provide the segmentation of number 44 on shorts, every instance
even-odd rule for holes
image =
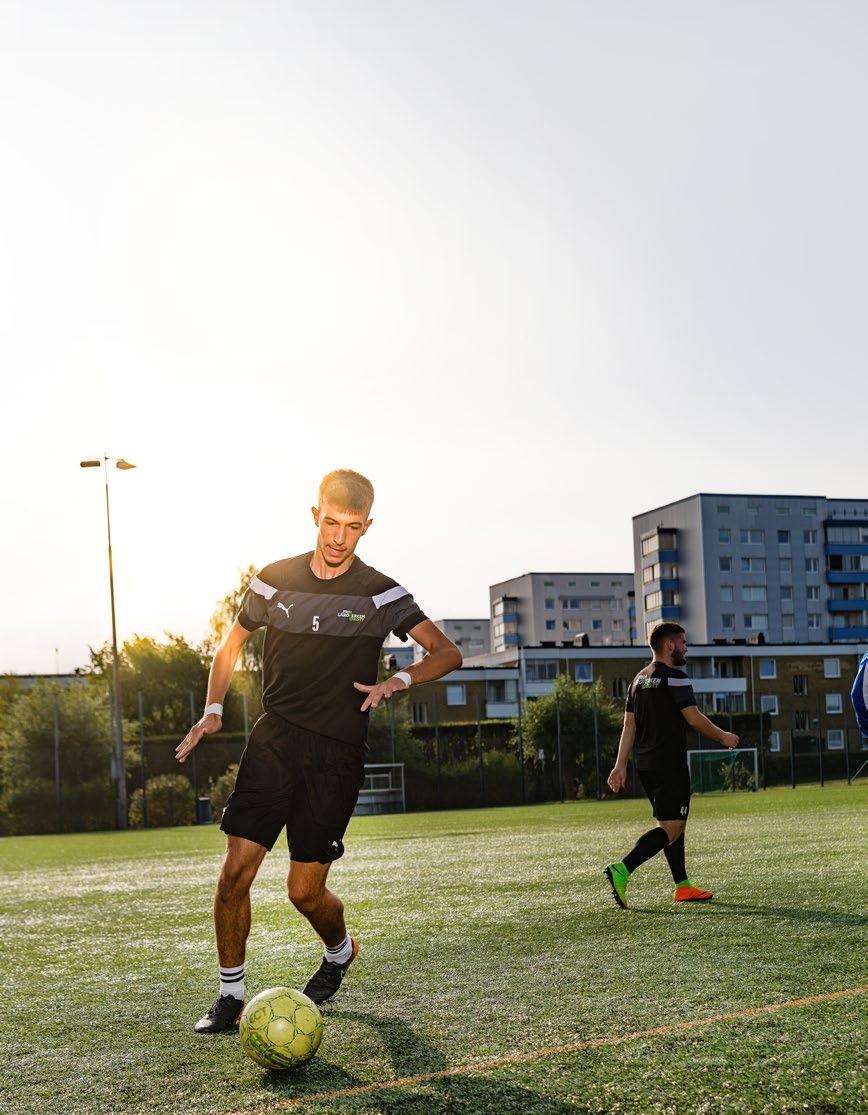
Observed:
[[[680,807],[680,814],[683,816],[687,815],[688,811],[688,806],[684,805]]]

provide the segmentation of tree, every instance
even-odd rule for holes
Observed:
[[[84,685],[62,688],[53,683],[39,682],[30,693],[18,696],[4,714],[0,736],[0,826],[4,832],[28,833],[109,827],[113,824],[114,800],[110,782],[111,731],[108,705],[101,693]],[[55,773],[55,706],[58,715],[60,804],[58,809]]]
[[[555,681],[551,694],[528,702],[525,706],[522,725],[525,754],[529,761],[535,762],[538,750],[544,749],[552,762],[556,762],[558,706],[561,726],[561,742],[565,787],[568,794],[574,796],[597,791],[594,728],[594,706],[596,702],[597,729],[600,751],[601,781],[605,779],[616,755],[623,713],[606,695],[601,682],[590,684],[577,682],[568,675],[560,674]]]
[[[162,827],[194,824],[195,818],[195,800],[193,787],[190,779],[181,774],[163,774],[146,780],[148,823],[149,827]],[[141,788],[137,788],[131,797],[129,809],[129,822],[132,827],[141,827],[143,822],[143,797]]]
[[[193,711],[196,716],[201,714],[207,687],[209,665],[205,650],[190,645],[183,637],[167,633],[167,642],[162,644],[150,637],[136,636],[124,643],[119,654],[119,664],[124,718],[134,722],[139,720],[138,693],[142,692],[144,708],[144,730],[147,735],[185,734],[191,723],[190,693],[193,693]],[[99,649],[91,649],[91,678],[102,690],[111,690],[112,648],[107,642]]]

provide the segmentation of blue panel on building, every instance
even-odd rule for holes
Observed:
[[[677,563],[678,559],[678,553],[676,549],[666,550],[661,549],[656,556],[656,560],[662,563]]]
[[[860,627],[842,627],[838,628],[832,627],[829,628],[829,637],[830,641],[840,641],[842,640],[862,642],[868,640],[868,626]]]
[[[868,543],[833,544],[827,543],[824,548],[824,552],[828,555],[864,555],[868,554]]]
[[[659,582],[660,589],[664,591],[679,591],[680,583],[677,578],[671,578],[669,579],[661,579]]]
[[[863,599],[861,600],[857,599],[855,600],[831,600],[827,601],[828,610],[831,612],[845,612],[864,611],[868,610],[868,600]]]
[[[676,620],[680,618],[681,612],[680,606],[670,606],[661,608],[661,618],[664,620]]]
[[[508,633],[503,636],[504,642],[507,645],[516,646],[520,645],[520,636],[516,633]]]
[[[826,573],[826,579],[828,584],[849,584],[868,583],[868,571],[862,572],[845,572],[835,571]]]

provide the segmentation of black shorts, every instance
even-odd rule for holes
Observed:
[[[686,820],[689,812],[691,789],[689,770],[686,765],[682,768],[663,770],[658,769],[638,770],[640,781],[652,805],[654,817],[659,821],[673,821]]]
[[[234,790],[224,808],[220,827],[226,834],[246,838],[270,850],[285,825],[291,858],[298,861],[327,863],[338,859],[344,852],[342,838],[353,812],[364,777],[364,756],[358,747],[291,725],[274,713],[266,712],[255,724],[242,756]]]

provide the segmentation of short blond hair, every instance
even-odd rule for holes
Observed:
[[[320,505],[325,499],[344,511],[369,513],[374,499],[374,489],[370,481],[360,473],[347,469],[332,470],[322,478],[319,488],[318,497]]]

